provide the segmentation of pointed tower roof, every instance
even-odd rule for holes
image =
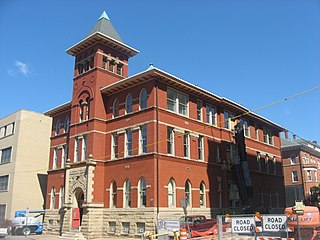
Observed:
[[[82,40],[65,51],[72,56],[76,55],[80,52],[90,46],[98,42],[102,43],[112,48],[125,54],[129,57],[131,57],[139,53],[139,51],[123,43],[123,42],[119,35],[111,23],[110,19],[105,11],[101,15],[96,24],[87,36]]]
[[[98,20],[98,21],[94,27],[92,29],[87,36],[89,36],[95,33],[95,32],[99,32],[116,40],[120,42],[123,42],[121,38],[111,23],[110,19],[105,11],[103,11],[103,12]]]

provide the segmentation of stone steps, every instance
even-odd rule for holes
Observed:
[[[76,230],[71,230],[73,231],[64,232],[60,237],[59,235],[58,239],[73,240],[87,240],[80,231]]]

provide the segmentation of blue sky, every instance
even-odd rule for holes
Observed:
[[[21,109],[26,109],[38,112],[44,112],[71,99],[74,58],[64,51],[84,38],[95,24],[104,9],[109,16],[113,25],[126,44],[141,52],[131,59],[129,65],[129,75],[145,70],[152,63],[159,68],[209,91],[232,100],[252,110],[320,85],[320,1],[316,0],[242,0],[207,0],[199,1],[175,0],[149,1],[145,0],[135,1],[130,0],[118,1],[93,0],[89,1],[75,0],[42,1],[4,0],[0,2],[0,68],[2,105],[0,109],[0,118]],[[263,110],[256,113],[309,140],[317,140],[320,144],[320,88],[309,93]]]

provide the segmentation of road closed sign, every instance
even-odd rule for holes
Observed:
[[[254,233],[255,231],[255,222],[254,217],[235,217],[230,219],[232,219],[232,233]]]
[[[263,230],[265,232],[283,232],[287,231],[287,217],[282,215],[269,215],[263,216],[262,214],[262,218]]]

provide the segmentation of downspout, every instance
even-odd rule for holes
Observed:
[[[156,168],[157,180],[156,178],[157,184],[157,220],[159,220],[159,195],[160,197],[159,188],[159,115],[158,98],[158,80],[156,80]]]

